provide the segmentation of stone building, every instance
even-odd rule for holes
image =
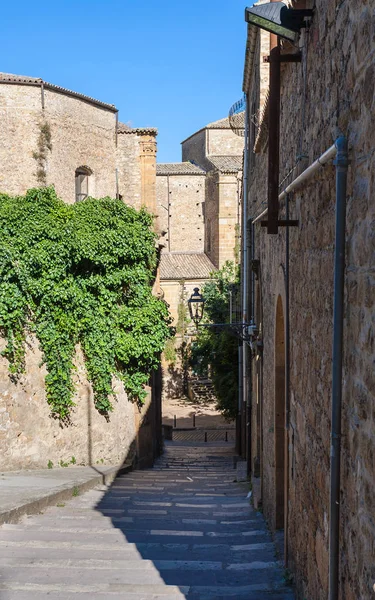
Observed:
[[[182,163],[157,163],[156,192],[160,231],[165,233],[165,246],[162,251],[160,273],[161,287],[175,322],[177,325],[179,305],[186,305],[186,301],[196,287],[200,288],[209,278],[210,272],[223,266],[226,261],[236,261],[238,256],[238,245],[240,222],[241,173],[243,156],[243,139],[232,132],[228,117],[209,124],[182,142]],[[177,395],[183,390],[172,384],[172,380],[182,381],[178,368],[170,370],[164,367],[164,396]]]
[[[90,195],[96,197],[118,197],[138,209],[143,205],[156,215],[155,187],[156,173],[156,128],[132,128],[118,122],[118,111],[114,106],[46,82],[41,79],[0,73],[0,119],[2,124],[0,136],[0,191],[14,195],[24,194],[28,188],[53,184],[59,197],[69,204],[79,201]],[[83,364],[78,351],[76,381],[77,389],[76,406],[72,427],[60,427],[58,422],[50,418],[49,408],[45,400],[44,381],[45,371],[40,366],[41,356],[35,340],[31,340],[26,359],[26,373],[19,385],[9,380],[7,360],[0,357],[0,469],[45,468],[50,459],[56,466],[61,460],[65,462],[74,456],[78,464],[121,463],[129,453],[136,454],[139,464],[150,464],[160,444],[160,381],[155,377],[153,386],[142,412],[128,401],[122,385],[117,384],[118,395],[114,410],[108,423],[93,407],[91,388],[87,381]]]
[[[281,67],[281,95],[279,169],[277,173],[280,193],[320,156],[323,167],[316,163],[312,173],[299,186],[293,183],[290,195],[279,200],[279,219],[298,221],[297,226],[279,227],[277,235],[268,234],[261,221],[267,221],[268,163],[270,146],[269,97],[269,64],[263,59],[270,54],[270,34],[248,25],[243,89],[247,97],[248,149],[248,215],[253,248],[248,267],[253,292],[249,294],[250,318],[254,319],[257,336],[252,338],[244,399],[251,407],[251,452],[247,452],[256,505],[262,505],[272,530],[284,529],[285,539],[285,563],[294,576],[298,599],[324,600],[328,597],[329,571],[334,579],[334,569],[329,559],[329,534],[332,524],[330,511],[331,455],[332,352],[336,189],[334,165],[323,156],[340,135],[348,138],[350,164],[348,174],[344,292],[341,461],[338,595],[330,596],[344,600],[369,600],[374,597],[375,567],[375,481],[374,442],[375,396],[374,327],[375,281],[374,277],[375,171],[374,134],[375,126],[374,81],[375,65],[374,42],[375,26],[373,4],[370,0],[338,3],[334,0],[287,2],[291,8],[315,8],[310,27],[302,30],[296,47],[287,41],[281,41],[281,54],[300,54],[301,62],[284,62]]]

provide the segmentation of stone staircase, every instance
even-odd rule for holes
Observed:
[[[211,403],[216,401],[216,398],[213,383],[209,378],[198,377],[196,378],[191,378],[188,383],[188,395],[191,401],[200,404]]]
[[[0,527],[0,600],[289,600],[295,599],[292,591],[283,580],[284,568],[275,555],[275,548],[262,515],[256,512],[247,499],[248,483],[234,483],[233,452],[228,446],[212,443],[208,446],[166,443],[166,451],[154,468],[119,476],[109,488],[103,486],[48,509],[42,514],[26,517],[18,524]]]

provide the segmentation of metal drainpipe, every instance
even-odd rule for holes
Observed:
[[[288,516],[289,494],[289,452],[290,430],[290,285],[289,262],[290,257],[289,242],[289,226],[286,227],[285,262],[285,424],[286,434],[285,467],[285,516],[284,539],[284,556],[285,566],[288,567]],[[285,203],[286,213],[286,220],[289,221],[289,194],[287,194]]]
[[[236,428],[236,447],[237,453],[240,457],[242,454],[242,439],[241,418],[242,414],[243,392],[243,344],[240,340],[238,347],[238,382],[239,380],[238,389],[238,410]]]
[[[336,140],[337,155],[334,163],[336,167],[336,222],[335,245],[333,335],[332,391],[331,438],[330,473],[330,519],[329,542],[329,600],[339,600],[339,538],[340,516],[340,495],[341,423],[342,401],[342,373],[343,339],[344,298],[345,258],[346,201],[348,161],[348,149],[346,137],[341,137]]]
[[[243,366],[246,368],[247,382],[246,417],[247,419],[246,427],[247,437],[247,450],[246,454],[247,458],[247,475],[251,477],[252,469],[252,353],[248,351],[248,344],[246,343],[243,345],[247,347],[247,363]],[[247,264],[246,266],[248,274],[247,278],[248,284],[247,307],[247,315],[252,317],[252,278],[250,274],[251,265],[249,259],[252,246],[252,220],[248,219],[247,226],[248,230],[247,235],[248,248],[247,257]]]
[[[248,175],[249,153],[249,104],[247,94],[246,96],[245,131],[245,143],[243,189],[242,233],[243,235],[242,244],[242,250],[243,254],[242,261],[242,322],[244,330],[248,322],[247,306],[248,304],[248,261],[247,220],[248,198]],[[242,350],[242,378],[243,408],[245,408],[247,403],[248,385],[247,377],[248,365],[248,348],[246,343],[243,343]],[[242,452],[247,453],[247,443],[242,439]],[[241,410],[242,416],[247,417],[246,411]],[[247,432],[247,428],[241,427],[241,430]]]
[[[244,329],[247,322],[247,296],[248,292],[247,269],[247,221],[248,179],[249,149],[249,104],[247,96],[246,98],[245,134],[245,149],[244,164],[243,187],[243,192],[242,197],[243,201],[242,210],[242,322]],[[242,417],[246,418],[246,411],[242,410],[246,407],[247,395],[247,346],[244,342],[242,346],[242,404],[241,411]],[[241,447],[242,453],[246,452],[246,444],[244,439],[241,439]],[[241,427],[241,431],[246,431],[244,422]]]

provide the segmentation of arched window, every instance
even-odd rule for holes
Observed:
[[[89,196],[89,179],[92,174],[92,170],[86,166],[82,166],[77,168],[75,172],[75,182],[76,198],[76,202],[83,200]]]

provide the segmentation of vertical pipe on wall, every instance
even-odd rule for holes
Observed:
[[[248,175],[249,153],[249,106],[248,97],[245,96],[246,101],[245,124],[244,164],[243,187],[242,236],[242,328],[244,333],[248,322],[248,314],[247,310],[248,304],[248,225],[247,221],[248,207]],[[248,347],[245,342],[242,347],[242,381],[243,407],[242,414],[247,425],[248,416],[246,411],[248,396]],[[242,439],[242,452],[246,457],[248,445]],[[241,428],[245,432],[246,438],[248,433],[247,426]]]
[[[243,383],[243,372],[242,374],[243,366],[243,344],[240,340],[238,347],[238,403],[237,417],[236,426],[236,450],[238,455],[242,455],[242,446],[241,425],[241,421],[243,397],[243,391],[242,387]]]
[[[345,259],[346,200],[348,157],[347,138],[341,137],[336,140],[337,155],[334,163],[336,167],[336,216],[335,239],[334,278],[333,345],[332,382],[331,444],[330,461],[330,518],[329,541],[329,600],[338,600],[339,596],[339,538],[340,516],[341,426],[342,400],[342,375],[343,341],[344,297]]]
[[[43,111],[45,108],[45,94],[44,81],[41,81],[41,104]]]
[[[289,451],[290,429],[290,283],[289,264],[290,258],[289,235],[289,226],[286,226],[285,261],[285,431],[286,438],[285,445],[285,500],[284,504],[285,508],[284,546],[284,556],[285,566],[288,567],[288,527],[289,493]],[[286,214],[286,221],[289,221],[289,194],[287,194],[285,202]]]
[[[118,172],[118,168],[116,168],[115,171],[116,187],[116,199],[119,199],[119,185]]]
[[[247,473],[249,477],[252,472],[252,391],[252,352],[248,344],[244,343],[247,348],[247,361],[246,365],[247,373],[247,388],[246,411],[246,416],[247,420],[246,427],[247,449],[246,455],[247,457]],[[247,324],[249,321],[249,316],[252,317],[252,309],[253,285],[250,260],[251,256],[253,227],[251,218],[247,223],[247,242],[248,246],[247,255],[247,263],[246,267],[247,273],[247,284],[248,288],[246,313],[247,311]]]

